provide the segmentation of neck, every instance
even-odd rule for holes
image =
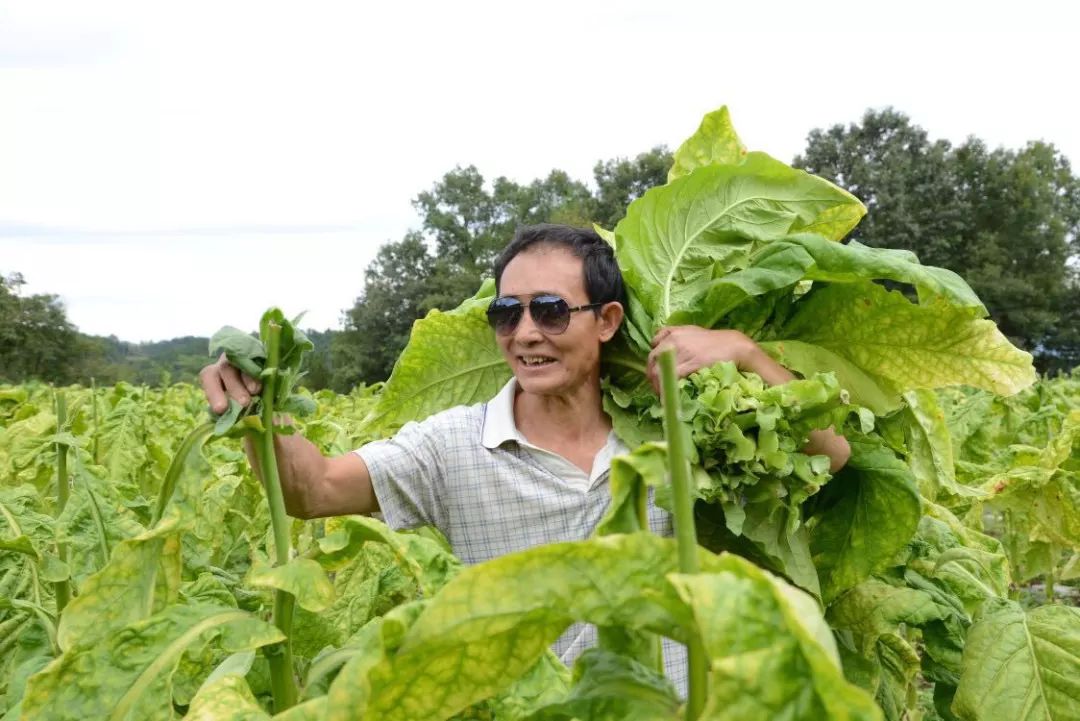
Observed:
[[[606,438],[611,426],[609,417],[603,412],[599,379],[598,375],[569,393],[550,395],[529,393],[519,388],[514,403],[515,424],[521,433],[531,441],[535,439],[554,440],[570,443],[585,443],[594,444],[597,438]]]

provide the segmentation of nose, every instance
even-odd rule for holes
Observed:
[[[514,332],[514,339],[523,343],[533,343],[543,339],[543,334],[534,322],[530,310],[526,308]]]

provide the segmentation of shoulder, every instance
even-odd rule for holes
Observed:
[[[482,425],[485,412],[485,403],[470,405],[459,405],[433,414],[421,420],[407,423],[394,435],[421,435],[438,440],[448,440],[457,436],[466,435],[475,440],[479,438],[479,432]]]

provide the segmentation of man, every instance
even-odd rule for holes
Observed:
[[[603,412],[600,379],[601,347],[618,333],[626,307],[623,281],[611,248],[593,231],[555,225],[521,227],[495,263],[496,296],[487,313],[497,341],[515,377],[489,403],[457,407],[405,425],[393,438],[371,443],[350,454],[328,459],[300,435],[278,436],[277,456],[288,513],[303,518],[381,511],[390,527],[401,528],[430,524],[440,528],[461,560],[470,564],[545,543],[588,538],[610,503],[607,482],[611,458],[629,450],[614,435],[610,418]],[[731,361],[774,385],[794,378],[741,332],[674,326],[657,332],[648,362],[649,377],[657,387],[657,355],[674,348],[680,377],[721,361]],[[221,360],[203,370],[200,380],[213,410],[223,412],[229,396],[246,405],[259,386]],[[845,439],[830,430],[815,432],[804,452],[829,455],[835,472],[851,453]],[[554,647],[570,663],[596,636],[575,626]],[[650,525],[657,534],[672,535],[670,515],[650,505]],[[678,680],[686,666],[679,653],[667,653],[669,673]]]

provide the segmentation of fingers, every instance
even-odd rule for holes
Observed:
[[[226,410],[228,405],[225,390],[220,378],[220,361],[204,367],[199,374],[200,383],[211,409],[215,413],[222,413]]]
[[[251,402],[252,395],[259,392],[261,385],[258,381],[241,372],[229,363],[223,354],[216,362],[203,368],[199,375],[200,383],[212,411],[219,414],[227,411],[229,398],[245,406]]]
[[[665,340],[676,340],[687,335],[687,331],[695,330],[696,326],[665,326],[656,332],[652,340],[651,345],[655,348],[659,344]]]
[[[651,343],[652,347],[656,348],[658,344],[670,335],[671,331],[671,326],[665,326],[658,331],[654,336]]]
[[[245,406],[251,401],[251,394],[244,382],[238,369],[227,363],[219,363],[220,376],[228,397]]]
[[[676,371],[677,378],[686,378],[691,374],[701,369],[701,364],[694,359],[688,358],[677,364]]]
[[[261,383],[256,379],[243,372],[241,374],[241,378],[248,391],[253,395],[258,394],[261,390]]]

